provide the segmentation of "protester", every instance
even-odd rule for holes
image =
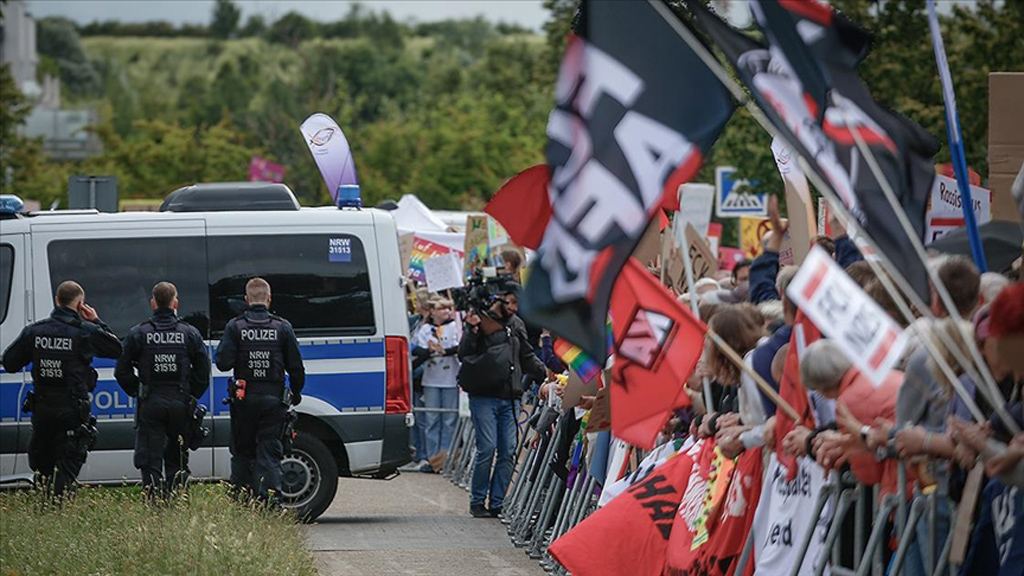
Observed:
[[[413,391],[412,398],[414,408],[424,408],[422,378],[424,369],[423,365],[429,357],[429,350],[416,346],[415,336],[420,325],[429,320],[430,310],[430,292],[425,288],[418,288],[410,294],[411,304],[414,311],[409,317],[410,338],[409,343],[412,372]],[[421,469],[427,462],[427,455],[425,436],[425,423],[422,413],[416,416],[414,428],[410,431],[412,456],[412,461],[399,469],[403,471],[413,471]]]
[[[804,388],[817,391],[826,397],[837,400],[837,410],[844,410],[859,422],[872,422],[881,418],[894,418],[897,394],[904,374],[894,371],[889,373],[878,386],[857,369],[836,344],[824,338],[809,345],[800,363],[800,377]],[[882,465],[868,448],[865,429],[860,435],[838,430],[821,428],[812,432],[803,427],[791,432],[797,442],[787,438],[796,453],[807,453],[825,468],[834,468],[848,462],[853,473],[860,482],[869,485],[882,484],[882,495],[896,492],[896,465]],[[800,446],[800,437],[804,445]]]
[[[458,417],[458,396],[457,377],[460,364],[456,355],[462,335],[461,325],[456,316],[453,303],[448,299],[436,298],[430,301],[430,319],[419,327],[414,338],[415,348],[428,350],[428,358],[423,364],[422,386],[423,390],[423,403],[426,411],[422,413],[427,459],[433,458],[443,451],[448,450]],[[435,471],[429,462],[421,466],[421,472]]]
[[[744,259],[744,260],[737,261],[732,270],[730,278],[731,280],[732,288],[739,288],[749,286],[750,280],[750,270],[752,263],[750,260]]]

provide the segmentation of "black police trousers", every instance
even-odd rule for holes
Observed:
[[[231,482],[235,487],[247,490],[265,501],[268,497],[268,491],[273,490],[273,500],[280,501],[283,449],[281,440],[286,419],[287,407],[279,395],[247,394],[244,400],[231,403]]]
[[[41,476],[41,480],[48,488],[52,487],[54,496],[60,496],[75,482],[86,460],[88,451],[88,442],[78,431],[83,422],[78,400],[64,399],[57,401],[44,401],[37,395],[32,417],[32,433],[28,452],[30,468]]]
[[[189,434],[191,415],[190,410],[191,398],[184,392],[176,388],[155,388],[139,403],[134,459],[135,467],[140,470],[144,488],[151,492],[161,492],[183,485],[189,476],[188,461]]]

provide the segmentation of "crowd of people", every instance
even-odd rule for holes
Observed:
[[[712,438],[725,458],[736,458],[746,451],[762,447],[796,457],[809,457],[826,470],[850,471],[858,483],[878,489],[879,498],[899,493],[898,466],[906,466],[905,499],[933,493],[936,503],[934,516],[924,515],[918,520],[918,538],[910,544],[904,564],[906,574],[926,574],[923,545],[927,528],[937,556],[951,529],[951,513],[962,499],[981,499],[983,490],[965,491],[966,477],[977,466],[992,481],[1024,489],[1024,411],[1020,402],[1024,377],[1024,283],[1020,282],[1021,259],[1009,270],[981,274],[969,258],[933,253],[928,264],[948,292],[956,310],[948,310],[932,284],[930,310],[914,310],[914,318],[905,318],[874,269],[835,221],[838,236],[812,239],[908,333],[908,344],[896,367],[877,383],[863,373],[836,342],[823,337],[808,344],[799,356],[798,378],[807,395],[812,416],[777,438],[775,420],[784,417],[773,399],[756,385],[753,372],[779,392],[799,309],[786,292],[799,267],[779,264],[785,225],[775,216],[773,228],[763,239],[763,251],[755,260],[739,262],[731,272],[700,280],[679,299],[689,307],[690,297],[697,299],[700,317],[709,328],[744,358],[743,368],[708,338],[699,364],[687,383],[691,406],[677,412],[662,438]],[[971,508],[989,524],[989,530],[976,530],[967,562],[974,564],[968,573],[982,573],[981,565],[998,572],[999,566],[1024,560],[1024,549],[1005,533],[1014,531],[1013,521],[993,524],[992,511],[981,505]],[[960,362],[972,357],[966,337],[972,339],[984,360],[981,370],[965,369]],[[997,383],[998,397],[971,377],[987,371]],[[993,559],[984,559],[986,548],[998,550]]]

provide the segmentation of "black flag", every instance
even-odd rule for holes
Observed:
[[[551,212],[524,293],[521,310],[527,319],[545,326],[597,358],[605,359],[607,343],[605,325],[610,295],[615,279],[666,196],[674,199],[679,185],[691,179],[734,110],[734,100],[713,73],[675,32],[667,18],[676,18],[666,7],[649,2],[593,1],[583,3],[578,34],[571,36],[555,88],[556,105],[549,118],[546,155],[551,177],[546,193],[550,197]]]
[[[914,123],[875,102],[857,72],[857,66],[869,49],[870,38],[865,32],[827,7],[811,1],[753,2],[754,11],[769,41],[766,47],[713,16],[698,1],[687,0],[701,28],[724,50],[756,101],[771,121],[800,155],[808,159],[818,176],[829,183],[885,257],[925,302],[930,298],[926,269],[907,238],[896,213],[883,195],[881,186],[857,146],[853,131],[868,145],[919,238],[923,236],[925,211],[934,173],[931,159],[938,150],[938,142]]]
[[[858,217],[869,235],[926,303],[930,298],[925,266],[913,248],[882,190],[881,186],[860,154],[851,131],[855,129],[869,148],[919,239],[924,238],[926,209],[935,175],[933,158],[940,148],[938,140],[912,121],[875,101],[856,69],[870,50],[871,36],[841,14],[814,0],[793,0],[782,2],[760,0],[753,4],[755,14],[771,45],[778,47],[809,94],[829,93],[831,99],[816,103],[823,111],[821,121],[825,134],[835,144],[841,159],[854,177],[854,191],[858,198],[861,211]]]

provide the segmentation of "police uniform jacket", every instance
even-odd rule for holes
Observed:
[[[41,391],[66,389],[71,397],[86,398],[96,385],[96,373],[91,364],[94,356],[115,359],[121,354],[121,343],[105,323],[99,320],[95,323],[83,320],[76,311],[63,307],[56,307],[48,318],[27,326],[3,354],[2,361],[4,369],[9,373],[17,372],[32,362],[32,376],[34,387]]]
[[[215,356],[217,368],[222,371],[234,371],[235,377],[246,380],[252,391],[261,386],[268,388],[284,384],[284,372],[288,373],[291,392],[299,395],[304,387],[305,373],[298,342],[290,322],[271,313],[265,305],[252,305],[241,314],[227,323]],[[268,362],[262,363],[263,357]]]
[[[138,396],[140,383],[151,387],[167,385],[177,385],[192,396],[198,398],[202,396],[209,386],[210,362],[207,350],[201,334],[197,329],[178,318],[174,310],[167,308],[158,308],[149,320],[133,327],[125,338],[122,352],[115,369],[115,377],[120,386],[131,396]]]

